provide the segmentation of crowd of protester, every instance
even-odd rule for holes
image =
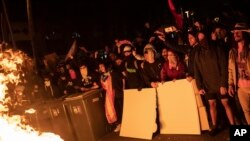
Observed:
[[[84,93],[84,92],[95,89],[102,89],[105,94],[106,117],[108,122],[117,126],[115,131],[119,131],[122,116],[123,94],[123,89],[128,89],[157,88],[159,83],[167,81],[174,81],[178,79],[186,79],[190,82],[195,79],[197,87],[206,105],[211,125],[211,135],[217,134],[218,129],[224,121],[224,117],[228,119],[227,124],[231,125],[240,124],[250,124],[250,68],[249,64],[250,58],[250,29],[246,22],[237,22],[234,26],[230,27],[219,22],[214,22],[209,25],[200,21],[195,21],[186,31],[178,29],[172,26],[155,29],[150,29],[146,32],[134,40],[124,39],[114,39],[113,46],[105,46],[103,50],[90,51],[76,43],[73,53],[67,55],[66,59],[60,59],[54,54],[44,59],[44,65],[41,71],[41,77],[29,77],[32,81],[32,86],[30,92],[32,101],[53,98],[59,98],[74,94]],[[165,30],[171,28],[172,30]]]

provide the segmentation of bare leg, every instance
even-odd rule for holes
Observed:
[[[235,124],[234,120],[234,116],[233,115],[232,109],[229,104],[228,99],[221,99],[222,105],[224,106],[228,120],[229,120],[230,125],[234,125]]]
[[[209,106],[211,107],[209,107],[212,123],[215,128],[217,125],[217,111],[216,104],[216,100],[207,100],[209,101]]]

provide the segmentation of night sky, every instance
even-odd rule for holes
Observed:
[[[138,31],[143,28],[143,24],[147,21],[151,22],[156,27],[165,24],[169,24],[173,23],[173,18],[168,8],[167,0],[31,0],[33,11],[32,10],[36,33],[39,33],[43,37],[50,35],[53,31],[55,38],[60,38],[64,40],[71,38],[72,32],[79,32],[84,45],[89,46],[89,48],[99,48],[113,41],[117,37],[133,37],[136,31]],[[241,0],[241,2],[234,0],[174,0],[177,10],[180,10],[180,6],[184,10],[194,10],[197,14],[204,17],[209,16],[214,16],[219,13],[224,9],[229,11],[233,9],[240,10],[246,13],[247,9],[250,5],[249,0]],[[9,16],[11,22],[27,22],[26,0],[5,0]],[[69,43],[64,42],[62,46],[69,47]]]

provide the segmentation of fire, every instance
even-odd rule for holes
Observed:
[[[24,141],[64,141],[57,135],[52,133],[46,132],[40,133],[42,132],[37,131],[29,125],[25,124],[24,120],[26,120],[20,115],[11,115],[9,112],[9,105],[12,105],[12,101],[9,93],[8,84],[10,84],[16,86],[20,83],[20,78],[23,74],[22,72],[23,64],[25,60],[31,60],[27,55],[20,51],[15,51],[10,49],[2,52],[0,52],[0,141],[17,141],[15,140]],[[28,113],[34,113],[35,111],[34,109],[30,109],[25,112]]]
[[[26,112],[24,113],[32,114],[36,112],[36,110],[32,108],[29,109],[24,111]]]
[[[20,116],[16,116],[10,117],[6,116],[2,116],[0,119],[0,126],[1,130],[0,135],[0,141],[13,141],[17,140],[24,141],[62,141],[62,140],[59,136],[52,133],[41,133],[41,134],[37,131],[36,131],[31,127],[27,125],[25,125],[25,126],[21,124],[21,120]]]

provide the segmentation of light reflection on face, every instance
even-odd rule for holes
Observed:
[[[144,51],[144,56],[145,60],[149,62],[154,60],[155,54],[154,56],[154,51],[151,49],[146,49],[148,50]]]
[[[105,73],[106,72],[106,68],[105,68],[104,64],[99,64],[99,68],[100,72]]]
[[[87,67],[84,65],[83,65],[79,68],[80,70],[80,72],[82,76],[86,76],[87,74]]]
[[[235,30],[234,32],[233,30],[233,35],[236,42],[242,41],[243,39],[243,32],[239,30]]]
[[[162,57],[165,59],[167,59],[167,49],[165,48],[163,49],[162,50]]]
[[[176,63],[177,62],[177,58],[176,54],[172,51],[168,51],[168,59],[170,63]]]
[[[188,38],[189,44],[190,46],[194,46],[197,42],[196,38],[191,34],[188,34]]]
[[[116,63],[117,66],[120,66],[122,63],[122,59],[116,59],[115,63]]]

